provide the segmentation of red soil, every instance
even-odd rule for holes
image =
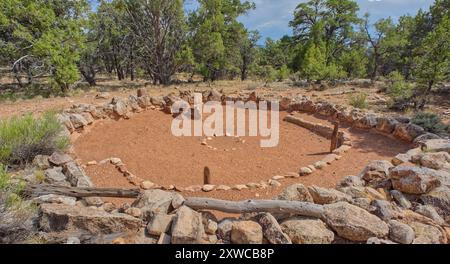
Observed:
[[[115,121],[111,120],[99,121],[88,133],[84,133],[75,139],[74,152],[83,164],[93,160],[99,161],[111,157],[120,157],[131,172],[137,176],[165,186],[172,184],[178,186],[199,185],[203,183],[203,166],[208,166],[211,171],[213,184],[223,184],[230,185],[269,180],[272,176],[296,171],[323,158],[329,149],[329,141],[299,126],[280,121],[280,143],[276,148],[259,148],[260,137],[242,137],[246,143],[239,142],[235,137],[215,137],[207,143],[217,149],[217,151],[200,144],[202,137],[174,137],[170,129],[172,117],[157,111],[146,111],[127,120]],[[238,200],[252,198],[272,198],[280,192],[282,188],[295,183],[332,187],[344,176],[358,174],[370,160],[391,158],[398,153],[405,152],[410,146],[380,134],[347,128],[342,128],[351,134],[354,147],[339,160],[321,170],[316,171],[311,176],[281,180],[282,186],[277,188],[235,191],[215,191],[207,193],[182,193],[186,196],[204,196],[225,199]],[[97,187],[132,187],[111,164],[86,167],[86,171]],[[303,118],[317,122],[328,122],[305,114],[296,114]],[[281,112],[280,120],[287,114]]]

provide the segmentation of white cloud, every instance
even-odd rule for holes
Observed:
[[[250,11],[248,15],[240,17],[240,21],[244,23],[248,28],[259,30],[263,38],[269,37],[277,39],[286,34],[292,34],[292,29],[288,26],[289,22],[293,17],[293,13],[297,5],[302,2],[306,2],[306,0],[252,0],[256,5],[256,10]],[[409,14],[415,14],[420,8],[427,9],[435,0],[356,0],[360,7],[360,15],[369,12],[372,20],[376,20],[380,18],[389,17],[396,19],[402,15]]]

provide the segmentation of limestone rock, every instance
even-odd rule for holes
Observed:
[[[386,179],[387,179],[388,175],[389,175],[389,171],[393,166],[389,161],[381,160],[374,160],[376,161],[371,161],[363,170],[359,176],[372,186],[375,186]]]
[[[421,135],[425,133],[424,129],[421,127],[417,125],[409,123],[410,124],[398,124],[395,129],[393,133],[395,137],[408,142],[413,142],[414,139]]]
[[[388,222],[389,226],[389,238],[393,241],[402,244],[411,244],[413,241],[415,237],[415,233],[413,229],[409,226],[396,220],[392,220]]]
[[[299,175],[301,176],[305,176],[313,173],[313,172],[310,168],[306,167],[302,167],[301,169],[300,167]]]
[[[42,170],[46,170],[46,169],[50,168],[49,157],[50,156],[44,155],[36,155],[33,160],[32,165],[37,167],[38,168]]]
[[[439,152],[443,151],[449,153],[450,153],[450,139],[434,139],[430,140],[427,140],[427,141],[423,143],[421,147],[423,151],[430,152]]]
[[[339,236],[352,241],[365,241],[372,237],[385,237],[389,231],[388,225],[377,217],[371,214],[365,210],[345,202],[339,202],[324,206],[324,219],[328,226],[330,226]]]
[[[169,215],[162,213],[156,213],[150,220],[150,221],[147,226],[147,232],[152,235],[156,235],[159,236],[163,233],[169,233],[172,222],[175,217],[175,215]]]
[[[47,203],[56,203],[63,204],[71,206],[74,206],[76,203],[76,199],[75,197],[61,196],[63,195],[47,194],[49,195],[44,195],[34,198],[33,201],[38,204]]]
[[[274,217],[269,213],[261,213],[255,217],[262,228],[264,238],[268,240],[271,244],[292,244],[291,240],[288,235],[283,232],[282,229]]]
[[[376,129],[381,132],[388,134],[391,134],[395,129],[395,128],[399,122],[393,118],[387,117],[379,117],[378,119],[377,117],[377,122]]]
[[[447,240],[443,233],[443,232],[436,227],[431,225],[427,225],[419,222],[414,222],[410,224],[410,225],[413,229],[416,235],[416,237],[413,242],[413,244],[441,244],[446,243]]]
[[[398,244],[394,242],[389,240],[377,238],[378,237],[371,237],[373,238],[369,238],[366,243],[369,244],[378,244],[376,245],[385,244]]]
[[[40,209],[41,211],[41,216],[39,224],[42,229],[47,232],[57,232],[66,230],[77,229],[85,230],[92,234],[106,234],[124,232],[132,230],[137,231],[141,225],[141,220],[125,214],[114,214],[108,213],[103,210],[89,207],[75,206],[71,206],[63,204],[42,204]]]
[[[285,220],[281,225],[282,229],[290,238],[294,244],[330,244],[334,239],[334,233],[328,229],[324,223],[319,219],[308,218],[302,217],[295,217]]]
[[[231,242],[235,244],[261,244],[263,239],[263,235],[262,228],[259,224],[253,221],[237,221],[232,224],[231,233]]]
[[[435,189],[428,193],[421,196],[420,199],[424,204],[433,206],[434,207],[438,209],[439,213],[440,213],[445,217],[446,217],[450,216],[450,188],[449,188],[445,186],[442,186]]]
[[[155,214],[161,213],[166,214],[168,213],[173,200],[174,196],[180,194],[169,192],[163,191],[161,190],[156,189],[152,190],[146,190],[132,203],[132,207],[140,208],[144,214],[144,218],[149,219]]]
[[[440,181],[436,178],[436,174],[433,170],[425,168],[421,168],[414,166],[405,166],[401,165],[396,167],[390,171],[389,177],[391,178],[394,189],[398,190],[404,193],[413,194],[422,194],[426,193],[439,186],[440,186]]]
[[[396,190],[392,190],[390,193],[392,197],[402,208],[407,209],[411,208],[411,203],[405,196],[402,192]]]
[[[313,198],[306,187],[304,185],[300,184],[296,184],[288,186],[284,189],[277,199],[282,200],[295,201],[314,202]]]
[[[401,216],[401,210],[399,210],[396,206],[392,204],[388,201],[382,200],[374,200],[371,205],[375,207],[375,211],[371,212],[380,218],[385,221],[387,221],[394,218],[395,219]]]
[[[450,165],[449,163],[450,159],[450,155],[446,152],[436,152],[434,153],[425,153],[420,157],[420,161],[419,161],[421,165],[428,168],[437,170],[446,169],[450,169]]]
[[[364,186],[365,182],[359,177],[355,176],[347,176],[342,179],[342,181],[341,179],[337,185],[337,188],[350,187],[360,187]]]
[[[83,127],[88,125],[88,121],[82,116],[84,115],[78,114],[70,114],[70,116],[69,117],[72,124],[75,129],[83,128]]]
[[[183,206],[177,209],[176,217],[173,222],[172,226],[172,230],[171,239],[172,244],[198,244],[201,240],[204,235],[204,228],[202,222],[202,218],[201,214],[185,206]]]
[[[335,203],[341,201],[351,201],[351,197],[348,195],[334,189],[329,189],[315,186],[312,186],[308,187],[309,192],[313,198],[314,202],[314,203],[321,204],[328,204]]]
[[[66,174],[67,179],[71,184],[72,186],[81,187],[92,187],[93,185],[89,178],[86,174],[83,169],[74,162],[70,162],[66,164],[65,164],[63,169],[65,176]]]
[[[435,208],[429,205],[419,205],[415,208],[415,212],[427,217],[431,219],[436,223],[440,225],[444,225],[445,224],[445,220],[439,215]]]
[[[60,184],[65,185],[66,181],[66,175],[62,172],[63,168],[61,167],[54,167],[44,171],[45,179],[45,180],[47,183],[60,185]]]
[[[237,221],[236,219],[229,218],[225,218],[227,219],[224,219],[218,223],[218,237],[223,240],[226,241],[230,241],[231,239],[231,232],[233,224],[233,223]]]
[[[72,159],[69,155],[68,155],[62,152],[58,151],[56,151],[48,159],[51,164],[58,166],[60,166],[73,160]]]

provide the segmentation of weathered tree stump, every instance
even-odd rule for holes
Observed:
[[[211,184],[211,175],[209,167],[205,166],[204,169],[204,185],[207,185]]]
[[[331,141],[330,152],[332,152],[336,149],[338,148],[338,141],[339,123],[337,122],[333,122],[334,127],[333,132],[331,136]]]

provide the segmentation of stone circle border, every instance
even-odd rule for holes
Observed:
[[[404,119],[383,116],[372,113],[367,113],[355,108],[339,106],[323,101],[315,103],[306,96],[294,98],[282,97],[280,101],[280,111],[311,113],[330,118],[336,121],[343,122],[359,129],[370,130],[375,130],[393,138],[411,143],[419,143],[425,140],[441,138],[439,136],[429,133],[425,133],[424,129],[408,122]],[[137,96],[131,95],[125,99],[115,97],[109,102],[103,105],[77,104],[59,114],[58,119],[65,127],[65,133],[69,135],[77,131],[83,132],[84,128],[101,119],[130,119],[133,113],[138,113],[148,109],[162,111],[170,115],[170,107],[176,100],[182,99],[192,103],[192,95],[188,92],[181,92],[179,97],[173,95],[150,97],[144,89],[138,89]],[[299,173],[291,172],[281,175],[275,175],[271,179],[257,183],[238,184],[231,187],[226,185],[194,185],[183,188],[174,185],[160,186],[147,180],[140,178],[129,171],[119,158],[109,158],[98,162],[102,164],[109,162],[132,184],[145,190],[150,189],[156,189],[195,192],[226,191],[232,190],[255,189],[271,187],[277,187],[281,185],[279,181],[288,178],[297,178],[311,174],[315,171],[324,167],[341,158],[351,147],[352,143],[347,133],[340,131],[338,135],[339,148],[315,163],[301,168]],[[333,128],[320,123],[310,122],[289,114],[284,120],[307,129],[325,138],[330,138]],[[276,98],[266,98],[258,97],[254,91],[247,98],[224,96],[214,90],[203,93],[203,101],[213,100],[225,102],[241,100],[246,101],[270,101]],[[96,165],[96,162],[88,162],[87,165]]]

